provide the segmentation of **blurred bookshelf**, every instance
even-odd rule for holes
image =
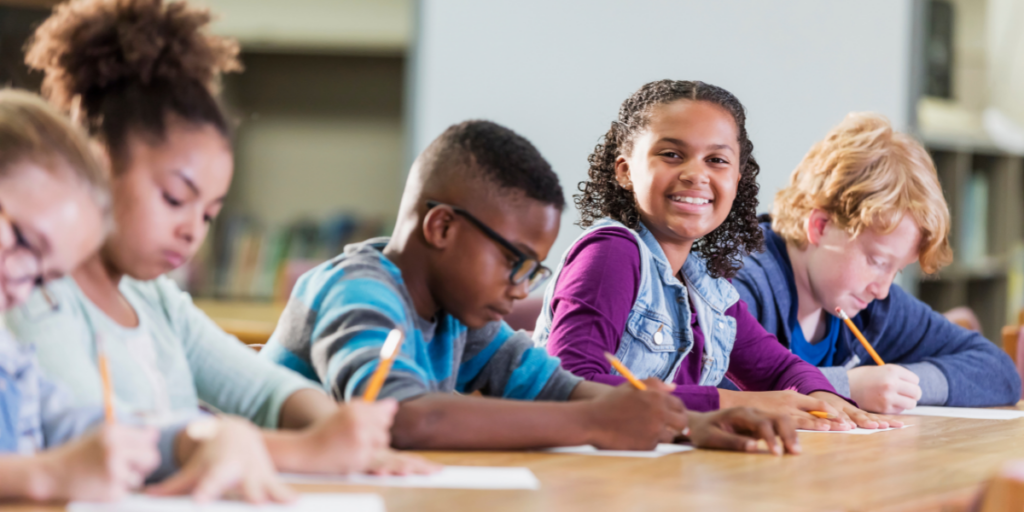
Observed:
[[[950,242],[955,254],[954,263],[934,276],[922,278],[918,284],[918,297],[940,312],[965,305],[973,309],[981,323],[986,338],[999,342],[1002,326],[1015,322],[1024,294],[1024,225],[1021,221],[1024,198],[1024,156],[1007,152],[985,142],[923,137],[934,160],[951,215]]]

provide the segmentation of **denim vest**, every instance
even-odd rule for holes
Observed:
[[[736,320],[724,313],[739,300],[739,294],[728,280],[709,277],[704,260],[698,255],[691,252],[682,269],[683,283],[676,278],[660,245],[651,233],[641,224],[637,232],[614,220],[604,219],[589,227],[577,240],[600,228],[617,227],[624,228],[635,236],[640,252],[640,281],[636,300],[631,309],[616,355],[638,378],[656,377],[669,383],[673,380],[683,360],[693,348],[693,336],[689,301],[693,301],[705,342],[699,385],[715,386],[721,382],[729,366],[729,358],[736,337]],[[533,335],[537,346],[546,346],[551,329],[552,315],[551,302],[556,284],[571,248],[563,256],[544,293],[544,305]]]

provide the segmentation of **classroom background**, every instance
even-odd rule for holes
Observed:
[[[208,314],[245,341],[259,344],[268,337],[297,276],[340,251],[345,243],[390,233],[407,170],[414,156],[450,123],[481,117],[504,124],[529,138],[551,162],[569,196],[586,174],[586,158],[615,116],[620,102],[643,83],[661,78],[698,79],[735,92],[748,109],[748,128],[761,169],[761,211],[769,211],[773,197],[809,148],[850,111],[879,111],[899,129],[915,134],[932,151],[953,217],[952,239],[957,261],[937,276],[925,278],[910,267],[898,278],[901,285],[940,311],[966,305],[977,315],[984,335],[997,343],[1016,343],[1024,295],[1024,92],[1024,0],[863,0],[856,2],[823,2],[816,0],[419,0],[196,0],[216,13],[215,32],[239,39],[246,72],[225,78],[224,98],[236,121],[236,175],[223,212],[197,258],[174,276]],[[28,73],[22,61],[24,41],[57,2],[49,0],[0,0],[0,82],[37,90],[42,76]],[[552,266],[578,233],[576,209],[569,207],[548,262]],[[529,304],[517,319],[531,328]]]

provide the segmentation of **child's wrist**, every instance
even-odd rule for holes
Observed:
[[[719,410],[722,410],[743,405],[739,399],[741,397],[740,393],[732,390],[718,389],[719,397]]]
[[[307,472],[311,470],[311,453],[312,439],[310,433],[306,430],[301,431],[262,431],[262,437],[268,452],[278,472],[302,472],[304,467]]]
[[[65,486],[59,485],[60,474],[64,465],[54,458],[54,452],[50,452],[31,457],[27,457],[25,470],[23,474],[23,486],[26,497],[33,501],[52,501],[62,498],[58,494],[58,490]]]

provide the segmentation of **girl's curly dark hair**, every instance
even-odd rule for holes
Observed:
[[[160,140],[165,136],[168,115],[172,114],[189,123],[214,126],[223,136],[229,136],[230,125],[216,98],[221,73],[242,70],[236,54],[240,51],[236,41],[206,33],[211,17],[208,10],[194,7],[183,1],[143,0],[71,0],[56,7],[52,15],[40,25],[26,47],[26,65],[44,73],[42,92],[54,105],[80,119],[93,135],[98,135],[111,151],[116,169],[126,147],[127,134],[139,130]]]
[[[633,193],[618,184],[614,167],[617,156],[630,154],[635,137],[647,127],[655,107],[683,99],[710,102],[727,110],[733,117],[737,126],[740,151],[740,179],[735,200],[725,221],[717,228],[694,243],[692,251],[701,254],[706,261],[709,274],[713,277],[732,278],[742,266],[742,257],[752,251],[760,250],[763,245],[763,235],[757,220],[759,166],[752,155],[753,145],[746,133],[744,108],[736,97],[724,89],[698,81],[660,80],[646,84],[621,104],[618,117],[589,156],[588,180],[579,183],[580,194],[574,195],[574,201],[581,214],[580,227],[588,227],[600,219],[607,217],[618,221],[635,230],[639,228],[640,216]]]

